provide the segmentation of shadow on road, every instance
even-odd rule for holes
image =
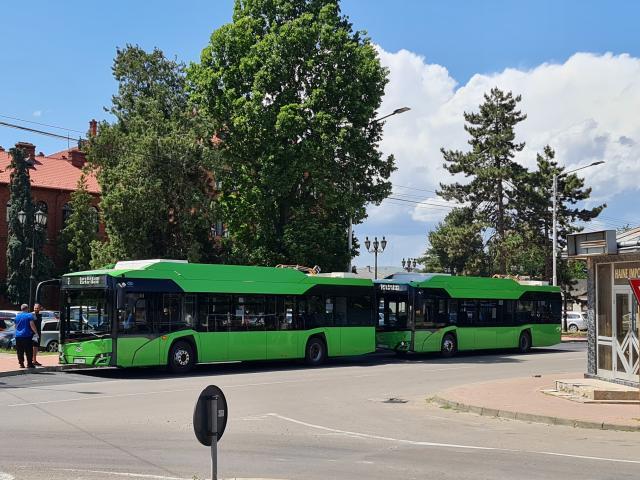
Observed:
[[[397,355],[391,352],[378,352],[362,356],[331,358],[321,367],[309,367],[299,360],[230,362],[224,363],[199,364],[190,373],[180,375],[169,372],[164,368],[153,367],[124,369],[116,368],[102,368],[68,371],[72,374],[107,379],[160,379],[181,377],[190,378],[246,374],[261,372],[279,372],[303,370],[327,370],[344,367],[370,367],[388,364],[399,364],[470,365],[521,363],[526,356],[576,352],[576,348],[565,348],[561,347],[534,349],[531,353],[524,355],[512,350],[493,350],[459,353],[455,358],[442,358],[438,353]]]

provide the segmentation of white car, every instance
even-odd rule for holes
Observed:
[[[587,313],[571,311],[566,313],[567,317],[567,330],[570,332],[575,333],[581,330],[587,330]]]

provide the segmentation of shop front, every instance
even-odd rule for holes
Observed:
[[[589,309],[588,342],[588,362],[587,375],[620,383],[639,385],[640,365],[639,319],[640,315],[638,303],[631,286],[630,279],[640,279],[640,229],[635,229],[625,234],[618,234],[614,231],[609,231],[569,235],[569,257],[586,259],[588,268],[588,305]],[[615,244],[610,240],[615,237]]]

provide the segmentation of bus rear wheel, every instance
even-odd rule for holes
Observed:
[[[324,341],[319,337],[311,337],[307,343],[305,354],[305,361],[307,365],[314,366],[318,366],[324,363],[326,359],[327,354],[326,345]]]
[[[195,354],[192,346],[189,342],[183,341],[177,341],[171,347],[168,361],[170,370],[175,373],[186,373],[190,371],[195,364]]]
[[[446,333],[443,338],[441,348],[441,355],[444,357],[450,357],[454,356],[457,352],[457,342],[455,336],[450,333]]]
[[[531,349],[531,336],[529,332],[527,331],[523,331],[520,335],[518,345],[518,349],[520,353],[528,353]]]

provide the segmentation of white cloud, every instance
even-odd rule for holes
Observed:
[[[42,113],[42,111],[41,110],[37,110],[32,113],[33,117],[37,117],[35,118],[41,117]]]
[[[458,203],[445,200],[438,196],[433,196],[423,200],[417,205],[413,209],[411,216],[414,221],[421,222],[440,222],[451,211],[453,207],[460,206]]]
[[[405,50],[391,53],[379,48],[380,61],[390,69],[390,79],[380,112],[384,114],[402,106],[410,106],[412,111],[389,118],[386,122],[382,150],[395,155],[398,169],[392,176],[395,192],[410,195],[404,198],[431,203],[444,203],[435,196],[440,182],[451,182],[451,177],[444,168],[440,148],[468,150],[468,137],[464,129],[463,111],[477,111],[485,93],[495,86],[523,96],[519,107],[529,117],[517,127],[517,140],[527,142],[525,150],[518,155],[516,160],[529,167],[534,166],[536,154],[547,144],[556,150],[556,159],[569,169],[603,159],[607,164],[579,172],[593,188],[592,201],[606,201],[610,206],[603,214],[614,214],[616,202],[622,203],[622,196],[640,190],[640,122],[637,115],[640,110],[640,59],[626,55],[577,53],[561,64],[546,63],[529,70],[510,68],[495,74],[476,74],[464,85],[458,86],[445,67],[428,63],[425,58]],[[416,234],[441,219],[447,210],[438,207],[388,200],[380,206],[369,208],[370,219],[358,228],[358,234],[385,233],[405,236],[414,240],[425,236]],[[422,243],[409,250],[424,250]]]

